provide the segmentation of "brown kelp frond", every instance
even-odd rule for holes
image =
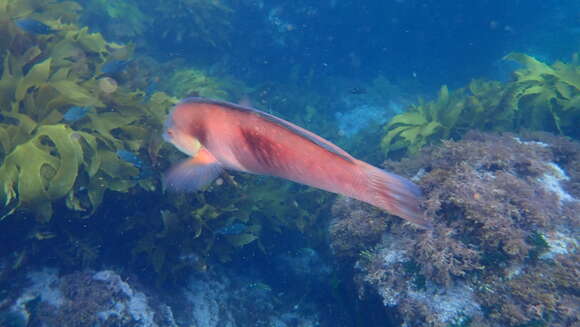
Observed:
[[[524,66],[514,72],[514,80],[506,83],[481,80],[474,80],[466,87],[451,92],[443,85],[437,99],[429,102],[420,101],[417,105],[412,106],[405,112],[394,117],[385,127],[386,133],[382,140],[381,146],[387,153],[414,153],[423,146],[436,143],[446,139],[457,139],[470,129],[477,129],[487,131],[511,131],[516,132],[524,129],[541,130],[574,137],[579,137],[577,126],[580,122],[580,65],[576,54],[569,63],[557,62],[551,65],[543,63],[532,57],[518,53],[513,53],[506,56],[503,60],[515,60]]]
[[[53,202],[64,198],[69,209],[91,213],[97,208],[106,189],[124,192],[137,185],[153,190],[155,183],[151,178],[138,178],[140,168],[118,156],[118,151],[145,152],[147,136],[154,128],[160,128],[163,115],[175,100],[159,95],[149,104],[142,104],[142,93],[125,90],[104,90],[98,71],[103,64],[113,56],[112,51],[123,46],[105,41],[101,35],[76,25],[80,8],[75,2],[39,1],[0,2],[0,21],[11,21],[0,28],[2,75],[0,79],[0,133],[4,136],[1,141],[0,166],[6,177],[1,181],[0,198],[8,209],[2,212],[3,217],[20,208],[32,212],[45,221],[51,218]],[[14,22],[22,18],[38,20],[52,29],[51,33],[37,35],[18,28]],[[86,117],[69,117],[66,113],[76,107],[85,108]],[[150,106],[162,105],[164,109],[151,109]]]

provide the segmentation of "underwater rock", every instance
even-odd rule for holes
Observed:
[[[316,285],[322,283],[329,278],[332,273],[332,268],[328,262],[325,262],[323,257],[315,250],[311,248],[301,248],[299,250],[287,253],[280,254],[274,259],[275,263],[273,269],[281,278],[285,278],[287,283],[291,285]]]
[[[296,299],[296,295],[289,292],[274,292],[270,286],[254,276],[243,275],[235,271],[218,270],[200,274],[193,275],[182,291],[182,295],[178,300],[182,309],[176,319],[182,322],[188,321],[190,325],[208,327],[231,326],[319,326],[321,318],[317,316],[316,304],[301,296]]]
[[[44,270],[30,272],[26,275],[30,285],[24,288],[9,311],[21,320],[27,322],[24,326],[65,327],[98,326],[102,327],[111,326],[152,327],[162,326],[167,327],[176,326],[171,309],[165,305],[153,300],[147,295],[136,287],[123,280],[120,275],[113,271],[107,270],[95,273],[90,271],[76,272],[60,277],[56,269],[42,269]]]
[[[235,320],[231,312],[227,308],[226,302],[231,299],[227,296],[227,290],[230,286],[227,280],[204,280],[192,279],[184,291],[184,294],[191,307],[191,319],[194,321],[196,326],[216,327],[223,323],[235,325]]]
[[[340,200],[336,201],[332,208],[333,219],[329,226],[330,246],[334,255],[339,258],[343,259],[356,258],[360,252],[367,249],[378,242],[383,234],[387,227],[387,221],[384,214],[377,210],[371,210],[366,204],[347,198],[340,198]]]
[[[215,269],[202,273],[188,275],[182,286],[169,289],[148,287],[140,284],[134,276],[125,278],[113,270],[91,271],[80,271],[60,275],[57,269],[44,269],[24,273],[25,280],[12,283],[7,291],[11,294],[0,302],[0,326],[13,327],[151,327],[197,326],[201,327],[242,326],[315,326],[321,324],[316,303],[299,292],[276,292],[254,274],[245,275],[233,270]]]
[[[95,273],[92,277],[94,280],[105,282],[108,289],[125,298],[125,301],[115,301],[114,306],[106,310],[98,312],[97,315],[102,321],[136,321],[138,326],[145,326],[149,327],[160,326],[176,326],[172,316],[171,312],[164,305],[159,306],[157,313],[151,306],[147,296],[143,293],[133,289],[127,282],[123,281],[119,275],[113,271],[108,270]],[[161,321],[155,321],[160,319],[155,319],[160,313],[162,317]],[[163,316],[163,312],[168,315]]]
[[[423,149],[418,156],[398,162],[385,162],[386,168],[406,176],[416,175],[414,179],[424,190],[426,213],[434,219],[434,229],[430,231],[415,231],[365,206],[355,206],[344,199],[337,200],[333,210],[335,217],[330,226],[331,242],[336,255],[356,258],[354,279],[359,289],[359,297],[365,297],[368,292],[379,294],[387,310],[400,317],[404,326],[456,326],[469,324],[479,326],[573,326],[580,321],[578,310],[580,283],[580,256],[577,242],[580,231],[580,144],[569,139],[542,133],[530,133],[519,136],[483,134],[470,132],[462,141],[446,141],[441,146]],[[386,228],[379,237],[371,232],[363,251],[357,243],[363,238],[356,217],[366,217],[371,220],[387,219]]]
[[[375,106],[366,104],[360,105],[346,112],[337,112],[335,116],[338,122],[339,128],[339,132],[341,136],[351,137],[361,131],[373,125],[382,125],[396,114],[399,113],[398,104],[394,103],[387,108],[380,106]]]
[[[333,83],[337,83],[338,93],[334,105],[336,108],[335,116],[338,125],[339,133],[342,137],[352,138],[358,133],[384,124],[397,115],[404,111],[405,107],[410,105],[409,99],[413,97],[408,94],[382,76],[378,76],[371,83],[354,89],[350,88],[348,94],[343,94],[343,89],[348,87],[344,85],[352,82],[339,79],[333,80]]]
[[[28,279],[32,284],[24,290],[24,295],[20,298],[38,298],[43,302],[51,306],[56,307],[63,305],[65,299],[61,291],[57,286],[59,278],[57,270],[46,268],[40,271],[34,271],[27,274]]]

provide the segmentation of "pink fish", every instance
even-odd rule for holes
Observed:
[[[329,141],[287,121],[256,109],[231,103],[200,98],[188,98],[176,105],[165,123],[164,139],[191,157],[171,169],[165,177],[166,188],[179,191],[195,191],[210,183],[225,169],[235,170],[255,174],[276,176],[331,192],[341,194],[370,204],[425,228],[430,228],[430,224],[419,207],[420,189],[409,180],[393,174],[356,159],[340,148]]]

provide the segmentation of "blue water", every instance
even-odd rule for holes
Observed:
[[[331,0],[322,2],[302,1],[285,2],[265,1],[221,1],[233,10],[226,13],[218,11],[215,17],[208,17],[205,27],[216,43],[210,45],[206,39],[187,38],[179,35],[195,34],[196,24],[192,24],[187,14],[181,11],[173,21],[170,14],[159,12],[157,2],[125,2],[136,7],[153,22],[134,35],[124,36],[124,28],[130,30],[133,19],[125,17],[108,17],[102,10],[85,11],[85,19],[94,30],[102,31],[110,40],[147,42],[145,53],[167,59],[178,57],[193,63],[204,61],[210,65],[228,64],[228,71],[245,80],[267,81],[287,79],[294,65],[300,65],[300,74],[305,75],[311,70],[320,78],[337,75],[357,79],[371,78],[379,74],[387,74],[391,80],[402,81],[414,80],[429,89],[442,84],[462,85],[471,78],[492,74],[495,62],[509,52],[516,51],[528,53],[551,60],[569,56],[575,49],[579,36],[578,19],[575,15],[579,5],[573,1],[473,1],[467,4],[454,1],[368,1],[363,4],[350,1]],[[167,35],[160,35],[160,30],[167,31]]]
[[[200,96],[246,104],[293,122],[331,140],[362,160],[378,165],[385,159],[379,147],[385,123],[421,98],[433,99],[443,84],[452,89],[463,87],[472,79],[483,78],[508,82],[519,64],[501,59],[510,52],[522,52],[547,63],[568,59],[580,48],[580,1],[566,0],[371,0],[365,1],[193,0],[77,0],[82,7],[79,25],[102,34],[105,40],[129,47],[131,52],[91,66],[97,78],[106,77],[114,80],[116,92],[143,92],[142,103],[147,103],[158,90],[175,97]],[[125,193],[106,191],[100,208],[81,213],[68,210],[72,198],[55,199],[55,216],[50,223],[38,224],[25,212],[22,220],[5,220],[2,228],[24,237],[0,236],[5,249],[0,251],[0,302],[16,300],[27,286],[12,290],[2,273],[10,274],[15,260],[23,273],[12,277],[26,285],[26,278],[46,293],[33,293],[44,301],[49,297],[63,305],[49,288],[59,283],[86,286],[89,293],[119,298],[138,321],[114,326],[178,326],[151,316],[163,310],[152,302],[167,303],[180,326],[218,327],[237,320],[240,326],[401,326],[402,320],[373,290],[361,295],[362,280],[352,279],[361,268],[354,262],[367,252],[362,252],[346,263],[331,248],[328,234],[335,196],[274,178],[231,172],[221,177],[204,192],[186,195],[164,192],[161,180],[170,165],[184,158],[169,145],[151,155],[151,148],[113,150],[124,164],[141,172],[127,179],[138,186]],[[59,326],[45,311],[28,308],[28,301],[16,310],[0,304],[0,326]],[[27,38],[48,38],[67,29],[53,21],[44,23],[15,16]],[[110,106],[105,97],[103,110],[81,105],[62,110],[64,121],[72,127],[81,126],[91,115],[124,110]],[[86,183],[96,177],[83,172],[78,180],[84,199],[94,196],[87,188],[114,187]],[[206,80],[185,79],[179,79],[179,71],[198,71]],[[146,139],[162,135],[158,126],[147,126]],[[34,318],[14,317],[15,313],[29,310]],[[228,241],[245,243],[233,249],[224,245]],[[79,319],[82,308],[76,307],[70,319]],[[53,247],[37,242],[45,236]],[[69,301],[79,295],[68,288]],[[123,134],[122,128],[110,131],[111,135]],[[121,172],[123,163],[109,169]],[[102,150],[112,145],[99,142]],[[141,302],[145,296],[151,300],[147,305]],[[114,315],[111,309],[100,315]]]

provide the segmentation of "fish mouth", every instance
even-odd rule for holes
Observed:
[[[162,134],[162,138],[167,142],[172,142],[172,138],[170,134],[169,134],[167,130],[165,130]]]
[[[162,135],[163,139],[167,142],[172,142],[174,133],[172,132],[172,128],[174,125],[173,118],[172,120],[171,116],[164,122],[164,126]]]

